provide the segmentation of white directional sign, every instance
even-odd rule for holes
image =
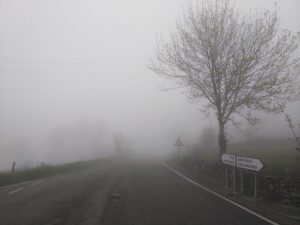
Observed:
[[[237,162],[236,166],[240,168],[256,171],[260,171],[264,166],[262,162],[258,159],[243,157],[241,157],[237,156],[236,158]]]
[[[223,163],[226,164],[230,165],[235,166],[236,164],[235,156],[233,155],[227,154],[223,154],[221,157]]]

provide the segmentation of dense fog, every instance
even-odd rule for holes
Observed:
[[[186,146],[201,142],[201,134],[203,129],[210,127],[217,129],[217,124],[213,113],[206,117],[200,110],[201,102],[193,104],[182,94],[183,89],[164,91],[164,87],[172,87],[172,84],[148,69],[146,65],[148,56],[152,54],[158,35],[168,35],[188,1],[184,0],[145,1],[137,0],[88,1],[76,0],[50,0],[46,1],[32,0],[0,0],[0,170],[8,169],[14,160],[19,168],[25,166],[35,166],[42,162],[57,163],[108,156],[120,150],[145,154],[165,156],[175,150],[174,141],[180,136]],[[272,115],[261,114],[263,121],[259,129],[250,134],[255,137],[263,137],[277,139],[286,139],[291,136],[284,114]],[[277,0],[282,27],[294,31],[300,31],[300,2],[296,0]],[[245,10],[250,7],[274,9],[274,1],[240,0],[235,4]],[[286,111],[296,123],[300,123],[300,101],[287,105]],[[247,137],[228,125],[227,130],[230,143]],[[299,48],[296,54],[300,56]]]

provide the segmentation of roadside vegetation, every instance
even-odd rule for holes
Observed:
[[[294,144],[288,140],[264,139],[234,143],[228,145],[228,153],[241,156],[260,159],[263,163],[265,167],[258,174],[258,198],[270,201],[277,201],[285,205],[300,207],[300,153],[294,150]],[[225,182],[225,166],[218,158],[218,150],[217,146],[205,147],[201,145],[195,145],[192,147],[186,147],[179,158],[175,152],[169,159],[168,163],[172,166],[189,174],[197,179],[205,176],[214,179],[220,183],[222,187]],[[244,190],[243,195],[253,197],[254,188],[253,184],[254,180],[253,171],[244,171]],[[227,191],[232,192],[233,176],[234,169],[229,166],[229,188]],[[240,170],[236,168],[235,184],[236,182],[236,191],[240,192]]]
[[[68,163],[60,165],[54,165],[42,163],[42,164],[36,167],[30,168],[23,168],[17,169],[13,172],[9,171],[0,172],[0,186],[4,186],[32,180],[46,177],[56,175],[67,172],[74,171],[94,166],[105,161],[105,159],[95,159],[97,160],[80,161]]]
[[[284,175],[285,176],[296,176],[300,177],[300,156],[299,152],[295,151],[293,143],[292,143],[287,140],[263,140],[247,141],[229,144],[228,147],[228,154],[232,154],[242,156],[253,158],[259,158],[263,162],[265,166],[261,172],[262,174],[276,176]],[[219,163],[218,154],[218,147],[203,147],[199,145],[196,145],[186,153],[184,157],[189,158],[195,160],[201,160],[206,161],[212,163]]]

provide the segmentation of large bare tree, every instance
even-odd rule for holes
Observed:
[[[218,141],[221,154],[226,152],[226,146],[225,125],[230,121],[236,124],[240,118],[244,118],[251,124],[255,124],[259,119],[252,115],[254,110],[262,110],[268,113],[278,113],[283,111],[287,102],[297,99],[299,89],[295,80],[299,71],[299,59],[294,57],[294,53],[298,46],[300,34],[293,35],[289,30],[283,30],[279,28],[279,21],[276,10],[276,5],[273,13],[266,10],[255,10],[250,13],[244,13],[229,2],[216,0],[199,4],[190,4],[182,18],[177,21],[176,28],[168,39],[160,38],[157,45],[154,55],[150,58],[148,66],[150,69],[166,78],[176,81],[176,86],[186,87],[188,96],[195,100],[206,99],[204,109],[215,112],[219,126],[219,132]]]

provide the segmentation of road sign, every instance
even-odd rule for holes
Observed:
[[[237,167],[250,170],[256,171],[260,171],[264,166],[262,162],[259,159],[251,158],[237,156],[236,162]]]
[[[179,146],[177,147],[182,146],[183,146],[183,143],[179,137],[178,137],[175,143],[175,146]]]
[[[235,156],[236,155],[223,154],[221,157],[223,163],[228,165],[235,166],[239,168],[241,168],[241,179],[240,178],[241,184],[241,192],[243,192],[243,171],[242,169],[246,169],[254,171],[254,196],[256,199],[257,195],[257,172],[261,170],[264,166],[262,162],[258,159],[245,157]],[[228,173],[227,171],[228,169],[226,165],[225,178],[225,186],[227,189],[228,185],[228,177],[227,179]],[[235,191],[235,168],[233,171],[233,191]]]
[[[221,157],[223,163],[226,164],[234,166],[236,165],[236,160],[234,155],[227,154],[223,154]]]

